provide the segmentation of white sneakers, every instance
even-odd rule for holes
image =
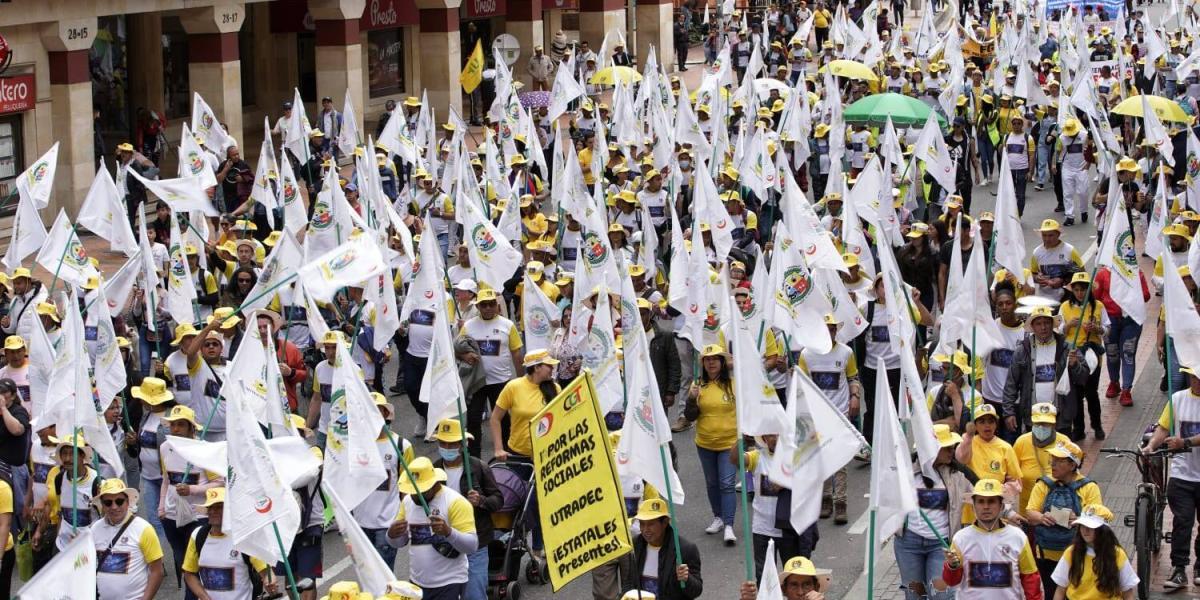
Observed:
[[[725,526],[723,520],[719,517],[714,517],[712,522],[705,530],[705,534],[714,534],[720,532]]]
[[[732,546],[736,544],[737,540],[734,530],[732,526],[724,526],[724,542],[726,546]]]

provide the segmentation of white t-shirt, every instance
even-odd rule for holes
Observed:
[[[1055,388],[1057,383],[1055,358],[1056,344],[1053,338],[1049,344],[1038,343],[1035,339],[1030,339],[1033,353],[1032,361],[1032,367],[1034,371],[1034,381],[1035,403],[1055,403],[1056,397]]]
[[[981,391],[984,397],[996,401],[1002,400],[1005,386],[1013,355],[1017,346],[1025,335],[1023,324],[1019,323],[1014,327],[1007,327],[997,318],[995,320],[1003,342],[1001,346],[993,349],[986,360],[985,373],[980,386]]]
[[[659,585],[658,575],[659,553],[661,548],[647,544],[645,554],[642,571],[640,577],[640,584],[639,589],[645,592],[649,592],[657,596]]]
[[[490,320],[486,320],[481,317],[470,319],[464,324],[462,333],[479,343],[481,351],[481,361],[485,371],[486,384],[504,383],[515,377],[511,348],[514,343],[521,344],[514,323],[505,317],[498,316]]]
[[[925,517],[919,512],[908,513],[907,526],[910,532],[927,539],[946,539],[949,535],[949,494],[941,477],[932,478],[933,486],[927,489],[920,471],[913,474],[917,496],[918,504]],[[926,521],[926,517],[937,530],[936,536]]]
[[[103,562],[97,565],[97,587],[99,600],[141,600],[148,581],[149,563],[162,559],[163,550],[154,529],[146,520],[130,514],[132,520],[114,543],[113,539],[123,524],[112,525],[102,518],[91,526],[98,561],[101,553],[108,552]]]
[[[1123,591],[1134,589],[1141,581],[1126,555],[1124,562],[1119,567],[1119,588]],[[1052,580],[1060,587],[1067,587],[1070,582],[1070,554],[1064,553],[1063,557],[1058,561],[1052,574]],[[1092,547],[1087,546],[1087,555],[1094,558],[1096,553]]]
[[[1190,437],[1200,434],[1200,397],[1194,396],[1188,388],[1173,393],[1171,402],[1164,406],[1158,424],[1162,426],[1173,422],[1173,434],[1183,437]],[[1190,451],[1172,455],[1169,473],[1170,477],[1192,482],[1200,482],[1200,448],[1194,446]]]

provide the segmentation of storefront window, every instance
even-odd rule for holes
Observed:
[[[163,80],[166,99],[165,111],[167,119],[171,119],[188,117],[191,112],[191,95],[189,83],[188,36],[177,16],[166,16],[162,21],[163,65]]]
[[[369,94],[371,98],[399,94],[405,89],[404,70],[403,29],[392,29],[369,31],[368,39]]]
[[[100,16],[98,20],[97,34],[89,53],[92,82],[93,106],[99,113],[98,128],[109,147],[105,148],[104,156],[113,157],[115,144],[128,139],[132,134],[131,115],[128,98],[129,87],[127,61],[127,22],[124,16]]]
[[[22,153],[21,132],[22,118],[20,114],[0,117],[0,215],[8,215],[14,212],[16,205],[15,198],[6,201],[15,190],[13,183],[17,175],[25,169]]]

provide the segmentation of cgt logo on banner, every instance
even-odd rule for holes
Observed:
[[[597,404],[590,372],[586,370],[530,421],[540,518],[553,591],[557,591],[575,578],[632,550],[632,541],[620,485],[607,432]]]

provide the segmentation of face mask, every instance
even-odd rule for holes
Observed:
[[[439,447],[438,451],[440,456],[444,462],[455,462],[459,457],[461,453],[461,449],[459,448],[448,449]]]
[[[1033,425],[1032,430],[1033,436],[1039,441],[1043,442],[1049,440],[1054,433],[1053,427],[1046,425]]]
[[[692,162],[688,161],[679,161],[679,165],[681,169],[685,169],[690,168]]]

